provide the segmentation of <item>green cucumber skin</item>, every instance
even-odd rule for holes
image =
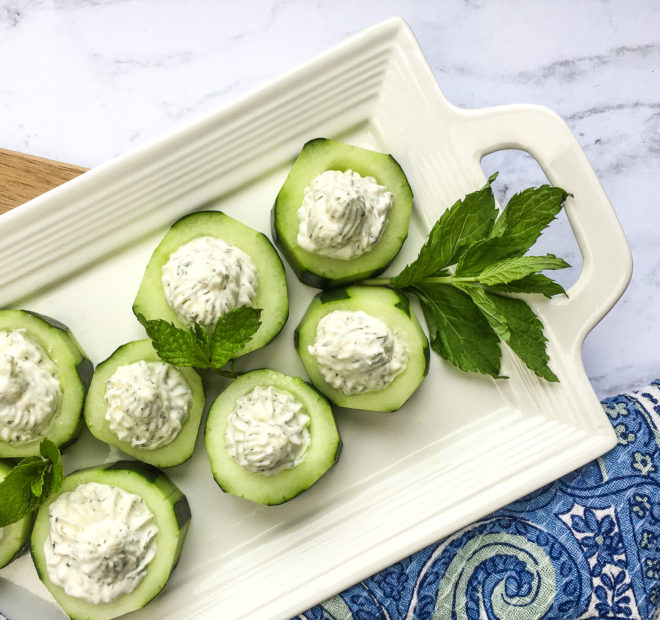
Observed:
[[[143,478],[153,484],[164,475],[157,467],[140,461],[120,460],[95,468],[107,471],[126,471],[138,474]]]
[[[205,394],[202,380],[192,368],[178,368],[192,391],[192,402],[188,418],[183,425],[178,436],[168,444],[152,450],[141,449],[119,439],[110,429],[105,417],[107,406],[105,399],[105,380],[120,366],[143,360],[149,362],[161,361],[148,338],[130,342],[120,346],[105,360],[98,365],[87,396],[84,409],[84,418],[91,433],[98,439],[115,447],[133,457],[157,467],[172,467],[181,464],[192,457],[205,404]]]
[[[428,373],[430,362],[430,349],[428,341],[405,295],[389,287],[352,285],[343,289],[320,292],[315,296],[294,332],[294,345],[313,385],[333,403],[342,407],[386,413],[397,412],[417,389]],[[407,340],[409,352],[408,366],[390,385],[381,390],[352,395],[346,395],[326,383],[319,371],[315,358],[308,353],[307,347],[314,342],[318,320],[334,310],[363,310],[384,321],[389,326],[407,334],[413,341]],[[378,312],[389,312],[389,320]]]
[[[277,297],[275,304],[267,293],[261,294],[258,290],[254,305],[262,309],[261,326],[256,335],[233,358],[240,357],[269,344],[279,333],[288,319],[289,313],[286,276],[283,262],[274,246],[267,236],[220,211],[199,211],[183,216],[172,225],[155,249],[145,269],[144,275],[132,307],[133,313],[137,316],[142,315],[148,320],[163,319],[180,328],[187,328],[166,302],[159,277],[154,279],[152,272],[160,269],[171,253],[187,242],[202,236],[214,236],[237,246],[251,256],[257,267],[260,290],[263,285],[272,286]],[[176,245],[171,242],[171,238],[182,240]],[[244,237],[240,243],[236,240],[236,236]],[[257,255],[263,259],[260,265]]]
[[[345,288],[340,288],[342,289],[337,289],[323,292],[317,295],[319,299],[322,304],[329,303],[340,300],[345,299],[350,299],[349,295]]]
[[[343,448],[343,442],[341,438],[339,438],[334,456],[330,467],[338,462],[342,452]],[[282,501],[264,502],[258,502],[264,505],[271,506],[279,505],[294,498],[292,497]],[[225,485],[227,488],[223,487],[222,483],[215,478],[214,479],[217,485],[224,493],[233,494],[229,487]],[[303,492],[312,486],[311,485],[299,492]],[[310,388],[315,389],[312,384],[308,384]],[[315,484],[318,480],[317,481],[311,484]],[[243,496],[246,499],[250,499]]]
[[[33,316],[48,324],[50,326],[64,333],[66,337],[73,341],[80,351],[83,357],[77,366],[77,371],[80,379],[86,387],[89,387],[94,370],[94,366],[91,361],[87,358],[68,326],[57,319],[31,310],[24,310],[25,313]]]
[[[326,398],[307,382],[298,377],[293,377],[268,369],[260,369],[248,372],[238,379],[221,394],[212,405],[207,418],[205,433],[205,442],[213,476],[219,488],[226,493],[268,506],[279,505],[292,499],[312,486],[338,461],[342,446],[330,406]],[[224,447],[224,434],[227,416],[231,413],[235,400],[253,389],[256,385],[273,386],[290,392],[304,404],[306,414],[311,417],[312,441],[303,461],[294,468],[283,471],[271,477],[246,471],[231,459]]]
[[[164,588],[172,572],[178,563],[191,520],[191,511],[186,497],[164,472],[148,464],[137,461],[124,460],[79,470],[68,475],[64,480],[63,488],[48,500],[39,510],[30,543],[30,549],[35,567],[40,578],[72,620],[107,620],[144,607]],[[141,480],[138,485],[146,485],[150,489],[149,502],[157,501],[160,509],[154,512],[160,532],[159,536],[168,533],[177,537],[176,546],[169,545],[167,563],[168,574],[161,577],[155,576],[146,595],[146,600],[141,600],[126,606],[126,599],[132,598],[135,591],[121,597],[112,603],[93,605],[66,595],[61,588],[51,583],[48,576],[42,549],[47,536],[47,530],[42,529],[48,518],[48,506],[60,493],[71,490],[81,483],[95,481],[107,484],[113,484],[131,492],[137,492],[130,482],[131,478]],[[129,483],[125,486],[117,483],[117,478],[121,479],[124,474],[128,477]],[[159,558],[158,551],[150,566]],[[66,484],[72,480],[80,480],[75,484]],[[171,513],[174,521],[165,513]],[[163,528],[164,523],[167,528],[167,533]],[[114,478],[108,481],[108,475]],[[147,576],[151,573],[147,568]]]
[[[288,249],[278,231],[276,223],[277,200],[271,209],[270,215],[271,229],[271,235],[274,242],[298,278],[302,283],[314,288],[323,289],[329,289],[333,287],[333,280],[316,274],[306,269]]]
[[[59,406],[45,435],[62,450],[74,443],[79,437],[84,426],[82,410],[94,367],[69,328],[59,320],[30,310],[18,309],[0,310],[0,330],[26,329],[32,339],[46,351],[58,368],[65,404]],[[0,458],[16,458],[39,455],[39,439],[20,445],[0,441]]]
[[[65,324],[54,318],[31,310],[25,310],[23,311],[41,320],[51,326],[61,331],[66,332],[70,337],[71,335],[70,330]]]
[[[81,381],[87,390],[88,389],[92,379],[94,372],[94,365],[90,360],[85,358],[77,365],[76,369]]]
[[[392,262],[406,239],[413,197],[409,184],[399,163],[390,155],[356,147],[323,138],[316,138],[305,144],[275,200],[271,213],[271,232],[274,241],[301,282],[318,289],[331,289],[380,275]],[[390,215],[397,213],[398,224],[387,227],[382,239],[371,251],[358,258],[346,261],[315,255],[300,248],[297,244],[291,222],[282,223],[280,219],[290,210],[297,210],[299,204],[292,204],[288,184],[309,183],[314,177],[297,179],[297,168],[306,166],[307,160],[316,156],[327,162],[325,169],[363,168],[358,173],[376,177],[379,182],[395,193],[395,204]],[[353,163],[362,156],[361,166],[342,165],[342,153]],[[376,249],[383,255],[379,259],[374,259]],[[371,165],[382,174],[371,173]],[[320,264],[315,268],[309,264],[310,260]],[[396,187],[387,185],[391,177]],[[332,276],[327,270],[340,271]],[[337,151],[336,157],[333,150]]]

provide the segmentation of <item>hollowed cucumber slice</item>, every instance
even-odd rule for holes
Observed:
[[[39,508],[31,539],[31,551],[34,563],[40,578],[64,611],[75,620],[104,620],[116,617],[143,607],[160,592],[165,585],[179,558],[191,517],[190,509],[186,498],[163,472],[152,466],[137,461],[120,461],[96,467],[77,471],[65,477],[61,489]],[[146,575],[133,591],[109,603],[93,604],[79,598],[67,595],[63,588],[53,583],[49,577],[43,549],[49,535],[49,505],[63,493],[73,491],[78,485],[93,482],[117,487],[140,496],[153,514],[158,530],[156,555],[147,567]]]
[[[375,411],[390,412],[399,409],[414,392],[428,372],[429,360],[429,348],[428,341],[406,297],[390,288],[371,286],[353,286],[316,294],[295,332],[295,345],[313,385],[332,402],[343,407]],[[314,344],[318,323],[327,314],[336,310],[349,311],[362,311],[383,321],[389,329],[404,340],[407,346],[408,358],[406,368],[384,389],[355,394],[345,394],[326,383],[319,369],[316,358],[309,353],[308,347]]]
[[[25,337],[43,350],[55,365],[62,394],[57,407],[44,434],[59,447],[67,445],[76,440],[82,429],[82,410],[86,392],[93,373],[93,366],[68,328],[57,320],[26,310],[1,310],[0,315],[0,331],[24,330]],[[24,442],[9,442],[0,440],[0,458],[10,458],[39,455],[39,445],[43,436],[33,440]]]
[[[150,450],[132,446],[129,442],[123,441],[112,431],[105,417],[107,406],[105,398],[106,380],[110,378],[119,367],[127,365],[143,360],[147,362],[159,362],[160,360],[149,339],[145,339],[128,343],[120,347],[107,359],[96,367],[89,390],[84,409],[85,420],[91,433],[99,439],[140,460],[159,467],[171,467],[182,463],[192,456],[194,449],[199,426],[205,403],[205,394],[201,378],[193,368],[178,367],[192,392],[192,401],[188,418],[175,439],[169,444]]]
[[[320,478],[338,459],[341,447],[341,442],[330,406],[326,399],[302,379],[285,375],[276,371],[261,369],[247,373],[236,380],[220,394],[210,409],[206,423],[205,438],[207,450],[214,478],[223,491],[256,502],[268,505],[282,504],[306,490]],[[250,472],[234,461],[225,448],[225,434],[228,416],[234,411],[237,399],[250,393],[257,386],[273,386],[290,393],[304,406],[304,413],[310,417],[309,429],[311,440],[302,461],[293,468],[284,470],[272,476]]]
[[[316,288],[330,288],[374,276],[382,272],[396,256],[407,236],[413,196],[406,177],[397,161],[390,155],[377,152],[323,138],[307,141],[293,165],[277,197],[271,213],[272,233],[274,240],[301,281]],[[327,170],[345,171],[351,169],[364,177],[369,175],[394,194],[394,200],[386,227],[380,239],[372,249],[361,256],[346,261],[310,252],[300,247],[297,242],[299,223],[297,211],[302,204],[305,189],[315,177]]]
[[[257,293],[253,306],[262,309],[261,324],[255,335],[234,357],[238,357],[265,346],[279,333],[288,317],[288,302],[285,272],[278,254],[266,236],[223,213],[215,211],[202,211],[183,217],[172,226],[154,252],[147,266],[133,306],[134,313],[143,315],[147,319],[164,319],[179,327],[185,327],[175,312],[167,302],[161,280],[162,267],[167,263],[171,254],[181,246],[199,237],[209,236],[221,239],[237,247],[251,257],[257,269]]]

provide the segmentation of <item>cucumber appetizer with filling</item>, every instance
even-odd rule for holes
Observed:
[[[301,281],[316,288],[330,288],[371,277],[381,273],[396,256],[407,236],[413,196],[406,177],[397,161],[391,156],[332,140],[320,138],[306,143],[291,169],[275,201],[272,211],[272,233],[276,243]]]
[[[343,407],[375,411],[390,412],[399,409],[414,392],[428,372],[429,360],[429,343],[405,296],[389,288],[372,286],[353,286],[320,293],[315,296],[295,332],[295,345],[309,377],[316,388],[328,397],[331,402]]]
[[[169,467],[180,464],[192,456],[205,403],[205,394],[201,378],[194,369],[175,366],[160,360],[149,339],[126,343],[120,347],[106,360],[97,366],[89,390],[84,409],[85,420],[91,433],[99,439],[142,461],[161,467]]]
[[[0,458],[9,458],[38,455],[40,442],[45,436],[58,446],[69,444],[77,438],[82,428],[82,410],[86,392],[94,368],[67,327],[54,319],[24,310],[0,310]]]
[[[23,551],[27,549],[34,520],[34,514],[28,514],[21,519],[15,522],[0,528],[0,568],[4,567],[14,559],[20,556]],[[12,465],[6,462],[0,461],[0,482],[2,482],[12,469]]]
[[[191,517],[187,499],[162,471],[145,463],[133,461],[121,461],[101,466],[77,471],[64,478],[62,485],[38,511],[30,543],[32,556],[40,578],[65,612],[73,619],[103,620],[116,617],[143,607],[162,590],[179,558]]]
[[[330,406],[325,398],[300,378],[288,376],[272,370],[261,369],[244,374],[223,391],[210,408],[204,436],[214,478],[223,491],[261,504],[274,505],[286,502],[309,488],[337,461],[341,448],[341,443]]]
[[[248,343],[232,356],[237,357],[265,346],[279,333],[288,317],[288,302],[285,272],[278,254],[266,236],[221,212],[203,211],[191,214],[179,220],[172,226],[154,252],[147,266],[133,306],[134,314],[147,320],[163,319],[180,328],[187,328],[197,324],[211,331],[220,317],[231,310],[244,305],[262,309],[260,327]]]

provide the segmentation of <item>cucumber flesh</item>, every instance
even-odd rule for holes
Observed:
[[[428,372],[429,360],[429,348],[428,341],[405,296],[389,288],[372,286],[353,286],[319,293],[312,301],[295,332],[295,345],[307,373],[315,387],[332,402],[343,407],[373,411],[390,412],[399,409],[415,391]],[[389,385],[380,390],[368,391],[357,394],[345,394],[327,383],[320,372],[316,358],[309,353],[308,347],[314,344],[318,322],[326,315],[336,310],[349,311],[362,311],[383,321],[389,329],[405,340],[408,351],[407,366]]]
[[[0,568],[5,566],[18,557],[28,548],[30,535],[35,514],[27,515],[17,522],[10,524],[0,529]],[[0,483],[13,468],[9,463],[0,461]]]
[[[288,317],[288,303],[286,279],[282,262],[273,246],[266,236],[223,213],[215,211],[201,211],[183,217],[171,227],[155,250],[147,266],[133,305],[135,315],[142,315],[148,320],[163,319],[181,328],[186,327],[166,299],[161,280],[162,267],[167,263],[171,254],[183,245],[197,238],[207,236],[215,237],[237,247],[251,257],[257,269],[257,294],[252,306],[262,309],[260,327],[252,338],[234,357],[242,356],[266,345],[280,332]]]
[[[128,343],[120,347],[107,359],[98,365],[94,374],[85,403],[84,414],[85,420],[90,431],[97,438],[144,462],[160,467],[169,467],[181,464],[192,456],[205,403],[205,395],[202,380],[193,368],[177,367],[192,391],[192,401],[188,417],[176,438],[168,444],[154,449],[145,449],[132,446],[129,442],[123,441],[112,431],[105,417],[107,406],[105,398],[106,380],[110,378],[119,367],[143,360],[147,362],[156,362],[161,361],[148,338]]]
[[[409,184],[399,164],[392,156],[331,140],[319,138],[305,144],[277,196],[271,214],[272,235],[276,243],[300,280],[308,285],[320,288],[330,288],[375,276],[382,272],[396,256],[407,236],[413,197]],[[302,203],[305,189],[315,177],[327,170],[353,170],[361,175],[375,178],[378,184],[385,186],[395,197],[384,232],[375,246],[363,255],[347,260],[338,259],[307,251],[298,245],[297,238],[299,223],[297,212]]]
[[[162,590],[179,558],[191,518],[188,502],[183,494],[162,471],[145,463],[130,461],[121,461],[78,471],[65,477],[61,489],[39,508],[30,543],[33,560],[40,578],[64,611],[75,620],[104,620],[116,617],[143,607]],[[158,529],[156,555],[147,567],[146,575],[133,591],[109,603],[93,604],[66,594],[64,589],[54,584],[49,578],[44,553],[44,545],[49,535],[49,505],[62,493],[71,491],[80,485],[93,482],[117,487],[142,497],[153,515]]]
[[[288,376],[272,370],[262,369],[247,373],[236,380],[220,394],[210,409],[206,424],[205,435],[206,447],[214,478],[223,491],[264,505],[274,505],[286,502],[309,488],[337,461],[342,446],[330,406],[325,398],[300,378]],[[311,441],[301,462],[293,468],[286,469],[272,476],[250,472],[234,461],[225,448],[225,434],[228,416],[233,412],[237,399],[250,393],[256,386],[273,386],[290,393],[304,406],[304,413],[310,417],[309,429]]]
[[[85,397],[93,370],[93,366],[68,328],[58,321],[30,311],[22,310],[1,310],[0,315],[0,331],[25,330],[26,338],[39,345],[56,366],[62,394],[59,404],[44,434],[59,447],[66,446],[76,440],[83,427],[82,410]],[[12,458],[39,455],[39,445],[42,437],[26,442],[9,442],[0,440],[0,458]]]

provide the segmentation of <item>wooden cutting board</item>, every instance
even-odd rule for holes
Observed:
[[[85,172],[87,169],[82,167],[42,158],[0,148],[0,214],[5,212]]]

